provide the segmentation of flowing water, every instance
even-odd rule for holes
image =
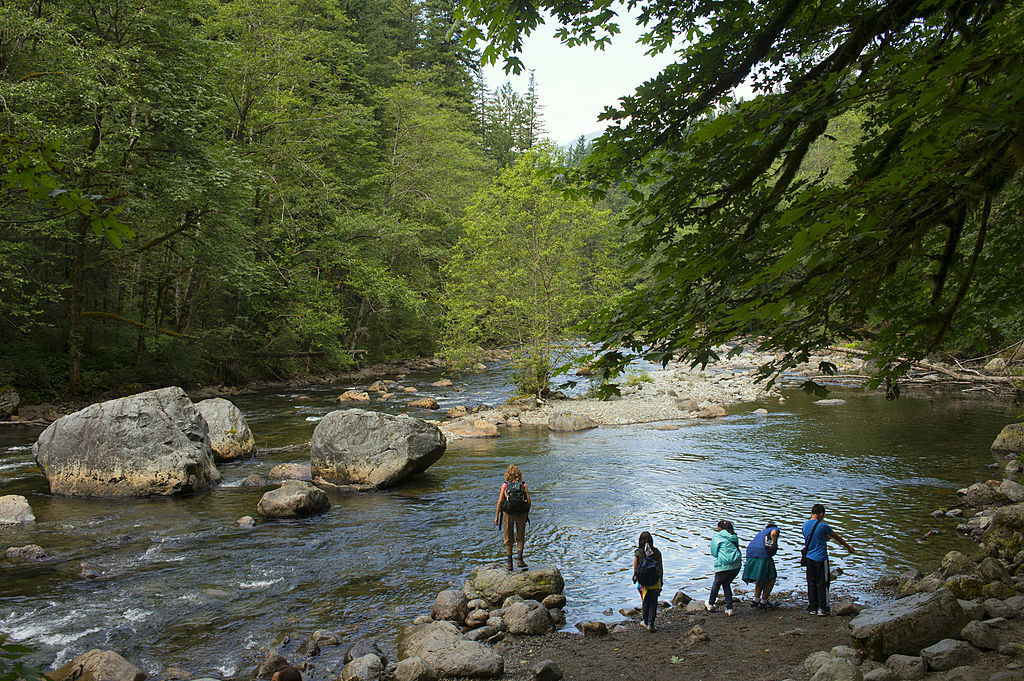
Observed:
[[[933,567],[950,547],[970,551],[971,544],[954,533],[955,520],[929,517],[933,509],[955,504],[955,489],[989,476],[990,444],[1003,425],[1015,419],[1011,404],[950,396],[906,397],[896,402],[855,391],[836,391],[846,404],[821,407],[796,391],[783,406],[772,401],[736,407],[726,420],[678,422],[679,430],[659,431],[650,424],[600,428],[577,434],[552,434],[540,429],[507,430],[496,441],[458,442],[422,476],[387,492],[335,496],[328,514],[305,520],[262,522],[254,530],[239,529],[233,521],[254,511],[263,490],[239,487],[241,479],[279,463],[308,461],[308,444],[317,420],[335,407],[334,397],[350,385],[327,389],[268,391],[233,400],[246,413],[261,452],[256,459],[220,466],[225,483],[194,498],[117,501],[50,497],[29,450],[39,429],[0,430],[0,494],[25,494],[38,519],[32,528],[0,528],[1,546],[40,543],[53,558],[42,565],[0,565],[0,629],[47,651],[59,664],[90,648],[114,649],[152,673],[173,665],[197,674],[227,677],[246,671],[262,656],[266,641],[286,632],[304,636],[319,628],[343,632],[343,638],[370,637],[393,650],[397,627],[428,610],[436,592],[460,584],[473,567],[498,561],[504,553],[492,517],[503,470],[510,461],[521,466],[534,500],[526,557],[530,563],[557,565],[565,576],[568,624],[587,619],[619,620],[616,609],[639,602],[630,580],[633,548],[640,530],[650,529],[665,557],[666,598],[679,589],[705,598],[712,573],[708,545],[718,518],[732,519],[743,544],[771,518],[782,525],[778,591],[800,589],[799,526],[814,501],[828,506],[828,520],[858,551],[849,557],[837,546],[832,554],[847,572],[835,586],[869,601],[874,580],[909,566]],[[428,387],[438,374],[411,375],[404,382],[438,398],[441,405],[495,403],[508,396],[507,372],[500,370],[455,377],[463,393]],[[381,405],[385,410],[437,417],[402,406],[410,398]],[[769,415],[753,414],[758,405],[768,407]],[[96,578],[81,577],[82,562]]]

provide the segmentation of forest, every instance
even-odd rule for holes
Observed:
[[[516,41],[551,12],[567,44],[603,43],[617,33],[611,2],[497,5],[449,0],[108,0],[11,0],[0,18],[0,383],[15,386],[28,401],[101,393],[125,394],[160,385],[232,384],[328,373],[375,361],[440,353],[463,361],[483,346],[514,345],[539,364],[543,388],[554,340],[584,334],[603,345],[605,370],[621,369],[626,350],[707,361],[726,339],[756,340],[785,353],[778,369],[835,340],[868,343],[882,377],[895,378],[914,360],[935,352],[984,354],[1015,346],[1024,335],[1020,277],[1011,273],[1021,249],[1021,67],[1011,61],[1022,41],[1020,10],[986,2],[971,10],[953,2],[897,3],[902,14],[870,14],[837,3],[829,12],[802,13],[791,3],[768,2],[758,11],[650,1],[640,15],[651,51],[677,50],[680,61],[608,110],[609,129],[595,144],[559,148],[544,138],[543,91],[485,84],[480,63],[505,59],[508,71],[520,70]],[[753,101],[738,101],[729,94],[744,78],[756,85]],[[736,14],[701,33],[702,17]],[[744,47],[724,56],[722,44]]]
[[[507,85],[489,91],[480,76],[479,58],[452,29],[454,5],[446,0],[422,2],[244,0],[217,3],[186,0],[42,1],[5,3],[0,33],[0,85],[3,179],[0,198],[0,385],[15,384],[28,398],[101,391],[127,392],[164,383],[239,382],[337,370],[365,361],[435,353],[443,314],[441,269],[460,234],[459,219],[473,196],[540,139],[542,122],[535,89],[520,94]]]

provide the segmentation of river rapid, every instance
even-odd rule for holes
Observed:
[[[950,396],[908,396],[891,403],[878,394],[836,389],[845,404],[823,407],[799,391],[787,391],[784,405],[773,399],[731,407],[727,419],[677,421],[678,430],[660,431],[652,424],[609,426],[575,434],[555,434],[539,428],[505,429],[497,440],[457,442],[426,473],[391,491],[333,496],[329,513],[305,520],[262,522],[250,530],[237,528],[234,520],[254,513],[263,489],[240,488],[241,479],[280,463],[308,462],[309,441],[317,421],[336,406],[335,397],[353,384],[306,390],[269,390],[232,399],[247,416],[261,453],[254,459],[219,466],[225,483],[211,492],[184,499],[98,500],[51,497],[30,453],[39,428],[0,430],[0,494],[25,494],[38,520],[28,528],[0,527],[0,547],[39,543],[52,558],[41,565],[0,563],[0,629],[43,651],[45,662],[62,663],[91,648],[113,649],[153,674],[172,666],[197,675],[225,678],[249,672],[271,643],[286,634],[304,637],[320,629],[341,632],[341,639],[372,638],[393,653],[397,628],[428,610],[437,591],[461,584],[472,568],[503,559],[499,533],[493,524],[496,496],[506,464],[520,465],[534,497],[526,556],[529,563],[557,565],[565,576],[568,626],[588,619],[619,620],[618,608],[639,605],[630,580],[632,553],[639,531],[650,529],[665,558],[666,599],[679,589],[706,598],[713,570],[707,548],[719,517],[733,520],[743,546],[770,519],[782,527],[778,592],[797,590],[792,602],[800,602],[799,526],[814,501],[826,504],[829,522],[858,551],[849,557],[837,546],[832,554],[845,573],[835,588],[870,601],[875,579],[910,566],[934,566],[949,549],[971,550],[971,543],[955,534],[955,520],[930,517],[931,510],[955,504],[955,489],[989,477],[990,443],[1015,414],[1009,402]],[[403,382],[421,392],[372,407],[434,419],[438,414],[404,407],[411,398],[433,395],[443,406],[497,404],[511,394],[506,369],[452,376],[456,390],[429,387],[440,372],[411,373]]]

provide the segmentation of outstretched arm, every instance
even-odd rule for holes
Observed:
[[[828,536],[828,539],[834,539],[844,547],[847,551],[851,553],[855,553],[854,549],[837,533],[833,532]]]

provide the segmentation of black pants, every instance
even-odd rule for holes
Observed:
[[[809,560],[806,569],[807,582],[808,610],[813,613],[819,610],[829,612],[827,595],[829,574],[828,573],[828,559],[824,561],[817,561]]]
[[[642,612],[644,624],[654,625],[658,607],[658,601],[660,594],[660,590],[654,589],[648,589],[642,603]]]

